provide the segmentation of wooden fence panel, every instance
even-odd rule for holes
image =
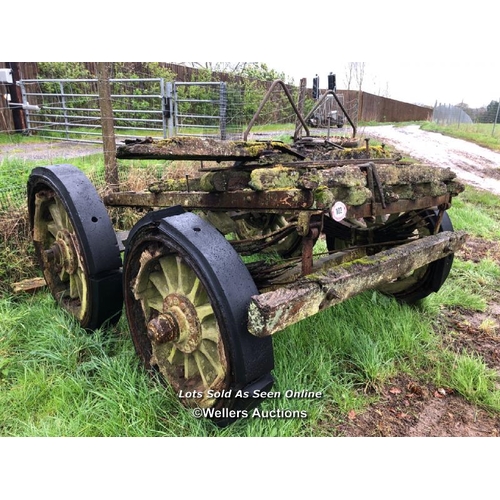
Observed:
[[[360,117],[360,121],[392,122],[413,121],[427,121],[432,119],[433,108],[416,105],[392,99],[374,95],[366,92],[361,92]]]

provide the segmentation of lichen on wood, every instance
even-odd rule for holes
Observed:
[[[189,178],[166,178],[159,181],[155,182],[148,186],[148,190],[152,193],[158,193],[172,191],[196,191],[200,189],[200,179],[188,177]]]
[[[238,191],[249,187],[250,173],[245,171],[229,169],[212,172],[208,172],[203,175],[200,181],[200,189],[204,191],[211,192]]]
[[[300,174],[296,169],[279,166],[272,168],[262,168],[256,169],[251,172],[251,178],[249,183],[250,187],[257,191],[263,191],[271,189],[296,188],[300,175]]]
[[[260,337],[271,335],[302,319],[315,314],[325,308],[341,302],[361,292],[378,287],[383,284],[394,280],[456,251],[466,242],[466,232],[442,232],[387,250],[346,263],[341,264],[326,271],[303,277],[292,284],[284,286],[276,290],[253,296],[248,311],[248,329],[251,334]]]
[[[457,175],[448,168],[438,168],[427,165],[420,165],[414,164],[412,165],[383,165],[377,166],[377,171],[382,184],[387,185],[423,184],[430,183],[439,183],[453,180]]]
[[[335,201],[341,201],[347,205],[356,206],[362,205],[372,199],[372,193],[367,187],[349,187],[340,186],[331,188],[323,187],[314,191],[315,199],[315,209],[329,210]]]
[[[206,160],[232,160],[255,159],[269,151],[289,152],[292,156],[298,156],[288,146],[277,141],[224,141],[212,138],[196,137],[173,137],[168,139],[156,140],[138,140],[118,146],[116,156],[121,159],[131,159],[135,158],[152,159],[191,160],[195,159]]]
[[[313,169],[304,173],[300,178],[299,182],[299,186],[309,187],[318,186],[334,187],[338,186],[351,187],[366,187],[366,174],[357,166],[351,165],[353,166],[340,166],[328,169],[321,170]]]

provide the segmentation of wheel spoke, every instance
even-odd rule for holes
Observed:
[[[54,203],[50,203],[49,207],[49,211],[52,218],[56,226],[57,230],[60,230],[65,228],[64,224],[63,223],[62,215],[59,209],[59,205],[55,201]]]
[[[178,275],[178,281],[177,292],[187,295],[192,288],[197,278],[191,269],[184,261],[180,256],[177,257]]]
[[[210,349],[210,344],[206,342],[202,342],[200,347],[200,351],[205,357],[213,368],[214,368],[218,377],[222,377],[226,374],[221,363],[219,357],[217,350],[217,345],[214,349],[215,352],[210,352],[211,348]]]
[[[201,325],[202,329],[202,338],[210,341],[217,344],[220,339],[220,333],[217,324],[216,319],[214,314],[203,321]]]
[[[211,304],[207,303],[196,307],[198,318],[202,324],[207,317],[215,315],[212,307]]]
[[[205,358],[201,354],[199,351],[195,351],[193,354],[194,359],[200,375],[202,380],[203,385],[206,389],[210,389],[210,384],[206,376],[206,372],[208,372],[206,365]]]
[[[206,300],[206,294],[201,282],[197,276],[194,281],[193,285],[188,295],[187,296],[192,303],[196,306],[200,303],[200,299],[199,295],[203,294],[203,295],[202,299]]]
[[[177,284],[178,282],[177,277],[177,273],[172,271],[175,269],[177,264],[175,255],[168,255],[159,259],[160,265],[166,281],[166,288],[171,292],[177,290]]]
[[[174,364],[174,360],[176,356],[176,355],[180,354],[180,352],[174,345],[166,358],[167,360],[170,364]]]
[[[57,236],[58,229],[57,226],[54,222],[51,222],[47,224],[47,230],[51,233],[54,238]]]
[[[79,286],[77,273],[69,276],[70,287],[69,294],[72,299],[79,298],[81,293],[81,283],[80,286]]]
[[[165,278],[165,275],[161,272],[154,272],[150,274],[149,278],[160,294],[161,294],[162,298],[164,298],[168,295],[168,291],[167,282]]]

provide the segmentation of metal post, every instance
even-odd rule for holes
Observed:
[[[173,110],[173,100],[172,96],[173,90],[173,86],[172,82],[166,82],[165,93],[166,91],[165,98],[165,102],[167,122],[167,129],[168,131],[167,136],[171,138],[174,134],[173,115],[174,115]]]
[[[165,139],[167,136],[167,119],[168,121],[167,104],[168,104],[167,99],[165,86],[165,82],[163,78],[161,78],[160,81],[161,100],[162,116],[162,122],[163,138]]]
[[[298,111],[301,116],[304,116],[304,105],[306,93],[307,78],[303,78],[300,80],[299,89],[299,93],[297,107]],[[300,121],[297,115],[295,118],[295,126],[296,130],[300,125]]]
[[[494,135],[495,127],[498,120],[500,108],[500,97],[499,99],[497,109],[496,116],[493,125],[492,132],[492,136]]]
[[[12,70],[12,77],[13,83],[7,86],[11,97],[11,104],[18,104],[12,108],[12,115],[14,123],[15,132],[22,133],[26,128],[25,114],[22,105],[22,96],[17,82],[21,80],[20,63],[16,62],[7,63],[8,67]]]
[[[22,101],[25,108],[26,127],[27,133],[31,133],[30,130],[31,130],[30,117],[30,111],[27,109],[28,105],[28,100],[26,95],[26,91],[24,83],[21,79],[18,83],[19,87],[21,91]]]
[[[64,86],[62,81],[59,82],[59,83],[61,95],[61,100],[63,109],[64,119],[66,134],[66,138],[69,139],[69,133],[68,118],[67,113],[66,102],[64,92]]]

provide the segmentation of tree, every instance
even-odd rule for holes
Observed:
[[[497,118],[497,111],[500,105],[498,101],[496,101],[492,100],[487,106],[485,111],[479,115],[478,120],[479,121],[483,123],[493,123],[495,122],[495,118]]]
[[[279,72],[271,68],[266,64],[261,62],[183,62],[178,64],[185,65],[204,70],[208,70],[212,73],[216,72],[223,73],[227,73],[232,75],[246,78],[250,78],[261,81],[272,81],[280,79],[293,86],[293,80],[282,72]]]
[[[347,90],[351,90],[351,84],[355,83],[357,87],[357,90],[361,91],[363,84],[365,76],[365,72],[366,62],[349,62],[346,66],[346,72],[345,77],[347,86]]]
[[[356,84],[357,82],[358,89],[361,93],[365,74],[365,67],[366,63],[362,62],[358,62],[354,63],[351,64],[354,64],[354,73]]]
[[[347,91],[351,89],[351,84],[353,80],[354,72],[354,63],[349,62],[346,66],[346,72],[345,77]]]

